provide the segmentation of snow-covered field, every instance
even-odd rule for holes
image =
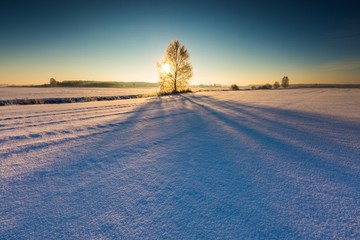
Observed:
[[[26,98],[31,99],[56,98],[65,98],[86,97],[109,96],[117,96],[139,94],[152,94],[157,92],[159,88],[49,88],[15,87],[0,87],[0,100],[7,100],[22,99]]]
[[[0,108],[0,239],[360,239],[360,89],[306,89],[301,90],[286,90],[223,92],[207,92],[164,97],[54,105],[8,106]]]

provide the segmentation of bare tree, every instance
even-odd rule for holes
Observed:
[[[157,64],[158,69],[160,77],[159,86],[160,84],[160,91],[164,93],[174,92],[180,92],[188,90],[189,79],[191,78],[193,74],[191,65],[189,61],[190,56],[185,46],[180,43],[179,40],[174,40],[170,42],[165,52],[163,60]]]
[[[273,86],[275,89],[279,88],[280,87],[280,83],[277,81],[276,80]]]
[[[282,79],[281,85],[283,88],[287,88],[289,85],[289,78],[286,76],[285,75]]]
[[[52,87],[56,87],[58,82],[53,78],[50,78],[50,86]]]

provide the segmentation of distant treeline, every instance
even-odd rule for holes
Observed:
[[[158,87],[158,83],[142,82],[112,82],[106,81],[108,82],[98,81],[77,80],[66,80],[61,82],[51,78],[50,82],[49,87],[87,87],[108,88],[131,88],[152,87]]]
[[[291,88],[360,88],[360,84],[292,84],[288,87]]]
[[[156,96],[155,95],[139,94],[135,94],[133,95],[109,96],[100,96],[86,97],[64,98],[52,98],[34,99],[30,99],[26,98],[22,99],[6,100],[0,100],[0,106],[15,105],[24,105],[45,104],[52,104],[73,103],[83,102],[98,101],[108,101],[126,99],[140,98],[152,96]]]
[[[292,84],[287,87],[287,88],[291,89],[308,88],[360,88],[360,84]],[[275,84],[273,85],[272,85],[268,83],[264,85],[255,85],[249,86],[251,90],[264,89],[280,88],[279,87],[278,85],[276,88]],[[233,89],[235,84],[231,86],[232,91],[237,89]]]

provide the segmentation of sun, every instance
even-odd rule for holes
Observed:
[[[166,63],[162,65],[161,68],[164,72],[168,74],[169,73],[170,73],[171,68],[169,64],[167,63]]]

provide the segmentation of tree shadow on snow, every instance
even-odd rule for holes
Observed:
[[[55,161],[43,171],[31,172],[21,178],[11,180],[10,188],[2,198],[5,220],[15,222],[1,233],[6,237],[16,236],[25,237],[31,233],[38,237],[50,236],[60,238],[69,237],[92,238],[164,238],[168,239],[209,238],[311,238],[332,236],[351,237],[356,233],[356,216],[359,203],[355,197],[360,193],[358,169],[360,124],[314,114],[245,104],[238,102],[220,101],[215,98],[186,94],[151,99],[136,109],[125,119],[113,120],[106,126],[112,130],[92,136],[86,145],[69,148],[66,156],[70,158],[63,162]],[[335,222],[335,226],[325,224],[330,220]],[[52,158],[62,160],[59,153]]]

